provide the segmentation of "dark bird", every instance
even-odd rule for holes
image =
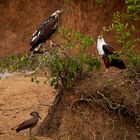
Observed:
[[[97,40],[97,49],[99,53],[99,55],[101,55],[105,65],[105,66],[108,71],[108,68],[112,66],[120,69],[126,69],[126,67],[123,61],[124,60],[122,60],[119,58],[119,54],[115,52],[114,53],[114,48],[109,45],[105,42],[103,37],[101,36],[99,36]]]
[[[45,43],[47,39],[48,40],[56,31],[58,27],[59,21],[59,16],[61,12],[62,14],[63,10],[63,9],[55,11],[52,15],[51,15],[43,22],[42,22],[35,32],[34,32],[30,41],[30,46],[31,46],[30,50],[32,55],[34,51],[38,51],[40,48],[41,46],[42,48]]]
[[[24,122],[19,125],[18,124],[18,128],[16,130],[17,133],[25,129],[29,128],[29,132],[30,138],[32,138],[32,134],[31,131],[34,126],[36,126],[37,122],[38,124],[39,117],[41,119],[39,115],[39,113],[34,111],[35,112],[31,112],[30,115],[33,116],[33,117],[29,119],[24,121]]]

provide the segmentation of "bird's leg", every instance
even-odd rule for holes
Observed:
[[[40,44],[40,48],[43,48],[45,44],[44,42]]]
[[[38,48],[38,52],[43,52],[44,44],[46,43],[42,42],[44,43],[39,44]]]
[[[47,56],[49,54],[49,50],[48,49],[44,49],[43,54]],[[54,43],[50,40],[49,41],[49,48],[53,47]],[[44,44],[45,44],[45,43],[44,42]]]
[[[39,44],[35,49],[36,52],[38,52],[41,47],[41,44]]]
[[[30,128],[29,131],[29,136],[30,140],[32,140],[32,132],[31,134],[32,128]]]

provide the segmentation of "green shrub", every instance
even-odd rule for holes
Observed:
[[[105,34],[110,32],[113,33],[116,41],[122,48],[118,53],[119,55],[120,53],[120,57],[124,57],[124,58],[129,60],[129,66],[133,66],[137,64],[139,60],[140,56],[139,54],[134,54],[133,51],[137,45],[137,44],[140,40],[140,36],[138,35],[136,36],[135,34],[139,34],[139,29],[135,29],[137,28],[130,22],[129,22],[131,18],[131,15],[125,13],[121,14],[122,13],[118,12],[119,11],[115,12],[113,17],[113,21],[111,25],[107,27],[103,27],[103,29],[102,34],[106,35]]]
[[[134,13],[132,14],[140,13],[140,1],[138,0],[125,0],[125,2],[127,6],[127,11],[129,14]]]
[[[36,67],[38,66],[40,59],[39,61],[39,57],[35,57],[32,61],[28,61],[28,55],[26,54],[21,55],[23,56],[19,56],[15,54],[11,55],[10,55],[0,59],[0,72],[2,72],[6,69],[10,72],[21,71],[25,71],[32,70],[36,69]]]
[[[79,32],[75,32],[67,28],[62,27],[62,28],[59,29],[60,36],[64,39],[65,39],[65,43],[63,45],[55,44],[56,46],[50,50],[48,57],[45,59],[45,63],[48,70],[51,76],[51,85],[55,85],[59,83],[64,84],[62,85],[66,88],[72,88],[74,84],[75,81],[82,78],[84,76],[89,74],[93,69],[93,67],[97,67],[95,68],[98,69],[100,68],[100,63],[96,57],[91,55],[86,52],[86,49],[91,45],[95,43],[94,39],[93,38],[89,36],[85,36]],[[69,53],[70,49],[73,53]]]

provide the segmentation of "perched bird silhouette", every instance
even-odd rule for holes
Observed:
[[[33,55],[34,51],[37,51],[41,48],[39,47],[43,47],[43,46],[46,41],[47,40],[55,33],[58,27],[59,21],[59,16],[61,12],[62,14],[63,10],[63,9],[55,11],[52,15],[51,15],[43,22],[42,22],[35,32],[34,32],[30,41],[30,47],[31,45],[30,52],[31,50],[31,55]]]
[[[99,55],[101,55],[105,65],[106,69],[107,72],[108,68],[112,66],[120,69],[126,69],[125,63],[119,58],[119,54],[114,52],[114,48],[109,45],[105,42],[103,37],[102,36],[98,36],[97,43],[97,49],[99,53]],[[113,57],[110,57],[111,56]]]
[[[32,132],[31,132],[33,127],[36,126],[37,122],[38,124],[39,117],[41,119],[40,115],[38,114],[40,113],[33,111],[35,112],[31,112],[30,115],[33,116],[33,117],[29,119],[24,121],[24,122],[19,125],[18,126],[16,130],[17,133],[25,129],[29,128],[29,134],[31,139],[32,137]]]

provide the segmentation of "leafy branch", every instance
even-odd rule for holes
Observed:
[[[76,80],[80,79],[89,73],[93,70],[93,67],[96,67],[98,70],[100,67],[100,63],[97,58],[92,56],[92,55],[87,54],[86,49],[95,42],[93,38],[89,36],[85,36],[79,32],[75,32],[67,28],[61,27],[58,32],[64,41],[64,43],[56,44],[54,42],[53,48],[50,48],[49,53],[45,60],[45,65],[47,68],[51,76],[51,85],[56,86],[54,85],[61,84],[66,88],[72,88]]]
[[[132,53],[134,49],[140,41],[140,36],[139,38],[140,31],[132,24],[127,20],[131,18],[131,15],[129,18],[129,14],[121,14],[120,12],[116,12],[113,17],[113,21],[111,25],[107,27],[103,27],[102,35],[110,32],[113,33],[116,41],[121,47],[122,45],[122,49],[119,53],[121,57],[124,56],[129,60],[131,66],[137,65],[140,59],[140,55],[137,55]]]

